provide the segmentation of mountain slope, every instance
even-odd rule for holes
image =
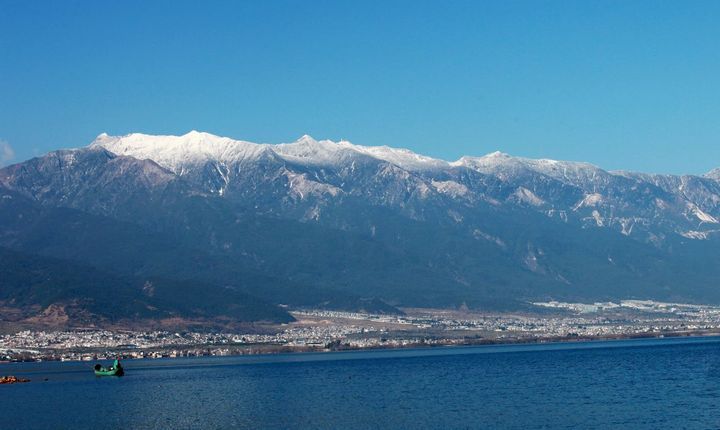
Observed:
[[[118,275],[68,261],[38,256],[0,248],[0,302],[8,307],[20,310],[20,315],[29,318],[37,317],[44,310],[51,308],[62,313],[66,321],[55,321],[62,324],[82,323],[96,325],[126,321],[176,318],[229,319],[236,321],[251,321],[264,320],[278,322],[288,322],[293,318],[283,310],[255,298],[231,289],[208,288],[208,285],[195,282],[182,282],[158,278],[143,278]]]
[[[24,252],[71,260],[127,276],[152,276],[229,287],[274,304],[355,309],[372,305],[391,313],[396,306],[519,308],[536,299],[601,300],[632,297],[671,300],[720,302],[717,280],[720,270],[720,184],[711,173],[703,177],[610,172],[586,163],[526,159],[498,153],[446,162],[395,148],[358,146],[347,142],[318,141],[306,135],[290,144],[257,144],[193,132],[183,136],[155,136],[136,134],[118,137],[100,135],[89,147],[59,151],[0,170],[0,245]]]

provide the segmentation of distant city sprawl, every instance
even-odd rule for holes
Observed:
[[[0,336],[0,361],[67,360],[92,360],[116,357],[131,358],[150,358],[338,350],[527,342],[697,335],[720,333],[720,307],[711,306],[634,300],[626,300],[618,302],[591,303],[541,302],[533,303],[538,311],[520,314],[482,313],[427,309],[405,309],[405,315],[390,315],[322,310],[291,310],[297,322],[265,328],[262,332],[235,333],[109,330],[21,331]]]

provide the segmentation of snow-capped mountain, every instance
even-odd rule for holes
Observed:
[[[708,239],[720,230],[720,189],[716,170],[703,177],[610,172],[588,163],[514,157],[497,151],[481,157],[466,156],[452,162],[427,157],[405,149],[356,145],[346,141],[316,140],[307,135],[290,144],[258,144],[193,131],[183,136],[154,136],[137,134],[115,137],[102,134],[88,148],[102,148],[116,155],[152,161],[180,177],[205,187],[204,192],[223,195],[228,191],[247,196],[249,177],[256,185],[259,179],[257,170],[260,165],[273,181],[283,180],[289,196],[303,199],[311,197],[338,198],[347,195],[364,196],[374,203],[404,206],[426,200],[449,199],[464,205],[481,202],[529,207],[565,222],[577,222],[585,226],[609,228],[626,235],[633,235],[641,240],[662,240],[662,235],[675,234],[692,239]],[[321,208],[313,208],[312,217],[322,216]]]
[[[514,157],[499,152],[447,162],[402,149],[314,139],[307,135],[287,144],[254,143],[193,131],[182,136],[100,135],[87,147],[58,151],[0,170],[0,246],[82,262],[108,270],[196,279],[231,287],[276,303],[302,303],[348,303],[377,298],[396,305],[459,305],[499,307],[533,298],[675,298],[720,301],[720,292],[712,288],[720,273],[720,169],[699,177],[607,171],[588,163]],[[141,262],[131,249],[164,249],[158,242],[193,258],[167,262],[161,250]],[[272,277],[273,282],[254,283],[258,276]],[[82,228],[94,225],[92,238]],[[101,241],[86,250],[85,242]]]
[[[328,140],[318,141],[308,135],[303,136],[295,142],[278,144],[259,144],[222,137],[202,132],[193,131],[181,136],[157,136],[135,133],[124,136],[109,136],[103,132],[89,147],[102,147],[118,155],[132,156],[139,159],[150,159],[178,174],[182,174],[182,167],[214,162],[229,165],[256,160],[268,153],[273,153],[290,162],[297,162],[320,166],[335,166],[355,157],[363,155],[386,161],[408,170],[419,170],[448,167],[449,163],[414,153],[410,150],[392,148],[385,146],[359,146],[346,141],[335,142]]]

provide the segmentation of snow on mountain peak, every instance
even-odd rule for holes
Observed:
[[[488,154],[483,157],[483,158],[487,157],[488,158],[511,158],[511,156],[509,154],[501,152],[502,151],[495,151],[493,152]]]
[[[273,149],[279,154],[285,157],[292,157],[297,161],[301,160],[315,164],[335,164],[344,159],[359,155],[367,156],[394,164],[406,170],[424,170],[429,168],[446,167],[450,165],[445,161],[421,155],[404,148],[394,148],[386,146],[368,146],[356,145],[346,140],[336,142],[329,140],[322,140],[318,141],[308,135],[304,135],[294,143],[273,145]]]
[[[218,136],[208,133],[193,130],[181,136],[150,135],[139,133],[135,133],[122,136],[108,136],[105,132],[96,138],[90,147],[102,147],[116,154],[131,156],[142,159],[150,159],[175,172],[182,172],[193,166],[213,161],[231,163],[256,157],[264,151],[271,151],[291,162],[319,165],[335,165],[353,157],[366,156],[391,163],[408,170],[423,170],[448,167],[448,162],[418,154],[406,149],[393,148],[386,146],[360,146],[345,140],[336,142],[329,140],[317,140],[306,133],[293,143],[271,144],[257,144]]]
[[[150,135],[139,133],[134,133],[123,136],[116,136],[100,135],[90,146],[103,148],[118,155],[131,156],[135,158],[152,160],[176,173],[181,173],[189,168],[210,161],[237,162],[250,158],[255,158],[262,152],[264,145],[260,145],[249,142],[235,140],[193,130],[186,134],[181,136]]]
[[[716,168],[704,175],[704,176],[708,178],[720,181],[720,168]]]
[[[481,157],[465,156],[450,164],[457,166],[463,166],[485,174],[494,175],[502,179],[516,176],[524,172],[532,172],[542,174],[566,182],[577,183],[579,179],[585,179],[609,174],[609,173],[589,163],[583,162],[561,161],[549,159],[535,159],[512,156],[508,154],[497,151]]]
[[[463,156],[450,164],[454,166],[470,167],[470,168],[488,165],[494,165],[501,164],[508,160],[511,160],[515,158],[506,153],[499,151],[495,151],[480,157],[474,156]]]
[[[419,154],[407,149],[384,146],[360,146],[347,141],[317,140],[307,133],[292,143],[272,144],[259,144],[222,137],[193,130],[181,136],[158,136],[136,133],[120,136],[109,136],[103,132],[90,146],[102,147],[118,155],[126,155],[142,159],[150,159],[175,172],[183,172],[208,162],[217,162],[229,164],[256,159],[266,152],[271,152],[288,161],[301,164],[334,166],[364,156],[387,162],[409,171],[424,171],[457,167],[464,167],[500,177],[508,177],[523,171],[533,171],[565,181],[573,181],[578,178],[589,178],[608,173],[588,163],[584,163],[515,157],[499,151],[493,152],[481,157],[464,156],[453,163]]]
[[[448,167],[449,163],[443,160],[433,158],[418,154],[408,149],[400,148],[394,148],[386,146],[366,146],[352,145],[356,150],[369,156],[389,162],[407,170],[423,170]]]
[[[318,142],[312,136],[308,134],[305,134],[299,138],[296,142]]]
[[[284,158],[294,162],[323,165],[333,165],[341,161],[344,157],[348,156],[347,152],[352,145],[348,145],[334,142],[329,140],[317,140],[306,134],[294,142],[274,145],[270,145],[274,151]]]

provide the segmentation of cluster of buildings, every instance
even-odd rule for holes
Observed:
[[[590,304],[555,302],[534,303],[539,307],[552,310],[552,315],[544,313],[510,314],[477,314],[466,312],[419,310],[410,311],[405,315],[387,315],[321,310],[300,310],[292,312],[299,322],[277,327],[274,331],[262,333],[238,333],[86,330],[52,331],[22,331],[0,336],[0,361],[57,360],[98,360],[118,357],[131,358],[150,358],[248,354],[279,352],[398,347],[571,339],[612,338],[676,334],[720,332],[720,307],[635,300]]]

